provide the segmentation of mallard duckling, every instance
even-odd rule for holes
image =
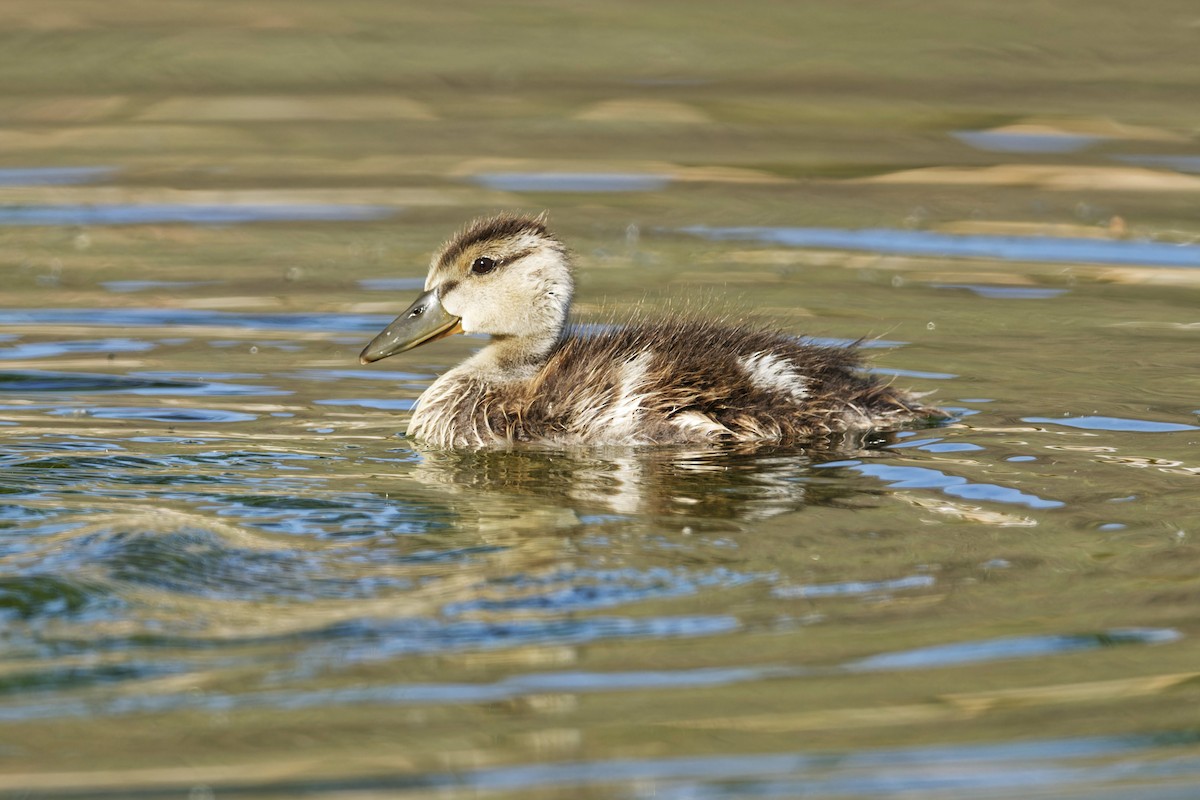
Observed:
[[[433,258],[422,295],[363,349],[360,360],[364,365],[459,332],[489,334],[489,345],[440,377],[421,395],[406,434],[436,447],[500,448],[523,442],[553,445],[635,445],[722,442],[788,443],[827,433],[896,425],[945,414],[863,373],[854,348],[817,346],[774,331],[675,318],[588,333],[567,325],[573,290],[571,259],[565,246],[547,230],[545,219],[505,214],[476,220],[446,242]]]

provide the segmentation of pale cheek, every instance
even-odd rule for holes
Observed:
[[[507,333],[506,328],[511,326],[511,320],[507,320],[499,319],[493,311],[476,309],[461,315],[461,324],[465,333],[502,334]],[[460,316],[457,312],[453,312],[456,316]]]
[[[470,296],[460,289],[441,299],[442,308],[448,313],[462,319],[465,331],[469,321],[473,321],[477,326],[480,315],[480,304],[478,298]]]
[[[460,316],[461,320],[461,325],[465,333],[482,333],[487,332],[488,325],[486,319],[476,311],[469,311],[465,313],[453,312],[455,316]]]

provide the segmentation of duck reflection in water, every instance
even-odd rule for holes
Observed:
[[[812,470],[813,465],[847,456],[863,457],[893,441],[888,434],[858,432],[823,438],[818,448],[774,445],[743,446],[604,448],[561,450],[530,448],[499,450],[447,449],[421,449],[422,458],[409,475],[425,485],[445,487],[468,496],[478,493],[494,502],[504,496],[516,507],[566,506],[580,513],[607,513],[643,517],[663,516],[741,520],[763,519],[809,506],[850,505],[852,500],[877,492],[857,481],[848,482],[822,470]],[[522,504],[521,497],[535,502]]]

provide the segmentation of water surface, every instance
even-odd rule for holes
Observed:
[[[5,283],[0,310],[0,798],[611,797],[630,798],[1195,797],[1200,780],[1197,738],[1200,402],[1197,398],[1200,261],[1193,181],[1195,63],[1188,5],[1152,15],[1071,3],[1027,9],[1018,26],[993,8],[704,6],[686,26],[669,13],[468,4],[457,11],[370,3],[150,7],[130,0],[55,12],[22,0],[6,12],[0,67],[23,94],[0,97],[0,215]],[[469,217],[503,208],[544,211],[576,255],[578,320],[589,330],[666,310],[756,320],[824,344],[859,343],[873,371],[952,412],[942,426],[769,447],[433,452],[401,435],[419,393],[483,342],[458,336],[364,368],[357,352],[421,290],[430,253]],[[1013,123],[1077,133],[1037,139],[980,138]],[[875,181],[935,166],[958,182]]]

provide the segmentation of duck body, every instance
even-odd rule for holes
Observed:
[[[432,264],[426,292],[362,352],[364,364],[459,330],[492,333],[492,342],[476,355],[439,377],[421,396],[406,433],[434,447],[494,448],[525,444],[557,446],[602,445],[658,445],[730,442],[797,443],[814,436],[857,429],[888,428],[945,414],[864,373],[856,348],[813,345],[776,331],[671,316],[661,321],[609,327],[594,333],[565,323],[573,283],[564,247],[547,233],[542,220],[507,215],[475,222],[445,245]],[[465,284],[492,288],[455,296]]]
[[[443,375],[421,396],[407,435],[439,447],[501,447],[525,443],[560,445],[653,445],[724,442],[791,442],[822,434],[862,428],[887,427],[937,414],[906,394],[863,375],[855,349],[805,344],[779,333],[683,319],[633,325],[592,334],[570,330],[542,363],[513,373],[488,369],[489,364],[468,361]]]

